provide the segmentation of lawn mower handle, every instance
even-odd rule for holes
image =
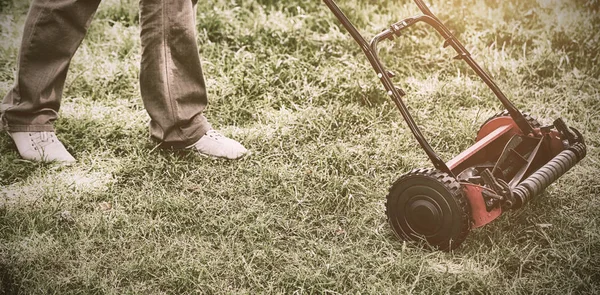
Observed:
[[[399,109],[409,128],[435,167],[436,168],[453,176],[452,172],[441,158],[434,151],[422,134],[416,123],[410,114],[406,106],[400,98],[406,94],[401,88],[395,86],[391,80],[391,73],[387,71],[379,59],[376,50],[370,46],[360,33],[340,9],[333,0],[323,0],[329,8],[358,44],[364,53],[380,79],[388,94]]]
[[[460,54],[456,57],[464,60],[490,88],[498,98],[509,113],[523,134],[531,134],[533,130],[532,126],[527,121],[523,114],[510,102],[491,78],[471,57],[469,52],[464,47],[453,35],[448,29],[431,11],[425,3],[421,0],[413,0],[423,13],[425,15],[433,19],[435,23],[425,21],[435,28],[445,39],[444,47],[451,46]]]
[[[454,58],[464,60],[486,84],[493,92],[503,105],[515,122],[517,126],[523,134],[532,134],[534,130],[522,113],[509,101],[492,79],[472,58],[470,54],[466,49],[454,36],[449,30],[430,10],[422,0],[413,0],[424,15],[407,18],[394,24],[389,28],[374,36],[369,44],[356,28],[339,8],[333,0],[323,0],[364,52],[385,88],[388,94],[392,99],[398,108],[413,134],[436,168],[451,175],[454,175],[447,165],[433,150],[420,131],[418,127],[401,98],[406,94],[402,89],[394,85],[391,79],[392,74],[384,66],[378,57],[377,45],[381,40],[388,39],[392,39],[396,36],[399,36],[401,31],[419,22],[424,22],[433,27],[445,40],[444,47],[450,46],[459,54]]]

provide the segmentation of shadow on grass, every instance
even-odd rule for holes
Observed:
[[[16,283],[14,280],[13,275],[8,268],[4,264],[0,263],[0,295],[17,294],[18,294],[17,288],[16,287]]]
[[[115,185],[140,186],[147,182],[158,182],[165,185],[171,184],[187,173],[194,173],[198,170],[212,169],[214,165],[226,169],[235,164],[225,160],[216,160],[200,157],[189,150],[180,150],[161,147],[149,137],[148,130],[143,124],[125,124],[122,120],[82,118],[63,118],[57,122],[56,127],[58,137],[79,162],[77,166],[87,163],[93,163],[94,169],[112,171],[117,180]]]
[[[46,164],[35,163],[22,160],[19,155],[12,139],[5,133],[0,133],[0,155],[3,155],[0,158],[0,186],[9,185],[27,179],[30,175],[34,173],[41,167],[45,166]]]
[[[116,157],[131,157],[140,153],[148,153],[153,147],[153,143],[148,139],[146,128],[140,128],[123,127],[123,125],[104,121],[104,120],[61,118],[55,125],[57,136],[73,156],[80,162],[84,162],[100,160],[105,156]],[[0,133],[0,140],[0,186],[10,185],[27,179],[41,169],[48,169],[54,163],[39,163],[22,160],[13,141],[7,133]]]
[[[57,135],[59,138],[76,159],[79,159],[78,155],[89,154],[89,156],[100,155],[110,152],[115,156],[119,156],[130,153],[141,148],[145,142],[149,141],[146,128],[136,126],[132,126],[119,121],[94,119],[85,117],[86,118],[63,118],[57,121],[56,125]]]

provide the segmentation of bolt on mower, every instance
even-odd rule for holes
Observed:
[[[386,204],[386,215],[395,235],[403,241],[425,241],[426,245],[442,250],[453,250],[463,242],[471,229],[481,227],[500,216],[506,210],[520,208],[573,167],[586,155],[586,147],[583,136],[578,130],[568,127],[562,119],[558,118],[551,125],[543,126],[528,114],[520,111],[506,97],[492,79],[473,59],[468,51],[441,21],[436,17],[422,0],[413,0],[423,14],[407,18],[393,24],[388,28],[377,34],[368,43],[333,0],[323,0],[329,8],[362,49],[388,94],[399,110],[412,133],[433,164],[434,168],[415,169],[400,177],[390,188]],[[422,134],[402,99],[406,94],[401,88],[393,84],[392,79],[395,75],[384,67],[378,56],[377,47],[380,41],[394,39],[410,27],[422,22],[436,30],[444,38],[444,47],[452,47],[457,53],[456,59],[465,61],[492,91],[506,110],[489,118],[480,128],[476,136],[476,143],[446,163],[439,157]]]

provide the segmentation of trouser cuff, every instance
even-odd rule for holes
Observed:
[[[194,128],[196,128],[190,135],[185,137],[186,138],[179,137],[177,141],[166,140],[162,140],[151,135],[151,139],[156,142],[159,143],[161,148],[172,149],[184,149],[189,147],[197,142],[203,136],[210,130],[212,130],[212,125],[205,120],[202,124]]]

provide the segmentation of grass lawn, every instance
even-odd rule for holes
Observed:
[[[6,133],[0,134],[0,294],[130,294],[253,293],[522,294],[600,294],[600,31],[600,3],[596,0],[430,1],[433,10],[451,28],[480,64],[489,71],[505,94],[520,108],[547,124],[559,116],[585,134],[589,156],[523,209],[506,213],[485,227],[472,231],[462,246],[450,253],[428,250],[416,244],[397,241],[385,219],[385,198],[389,187],[399,176],[415,168],[431,166],[359,48],[322,1],[274,0],[243,1],[223,0],[199,1],[197,35],[211,103],[205,113],[215,128],[240,141],[254,153],[241,161],[216,160],[158,149],[148,138],[148,117],[140,99],[138,82],[140,51],[138,7],[136,0],[104,0],[72,63],[56,128],[58,136],[79,161],[70,167],[22,161]],[[380,45],[383,60],[398,76],[394,79],[409,94],[404,98],[424,134],[445,161],[473,144],[479,125],[503,107],[464,62],[453,61],[454,51],[442,48],[442,40],[430,28],[419,24],[408,35]],[[0,96],[4,96],[13,84],[19,45],[28,4],[21,1],[0,0]],[[397,20],[419,13],[412,1],[339,0],[339,4],[368,39]]]

